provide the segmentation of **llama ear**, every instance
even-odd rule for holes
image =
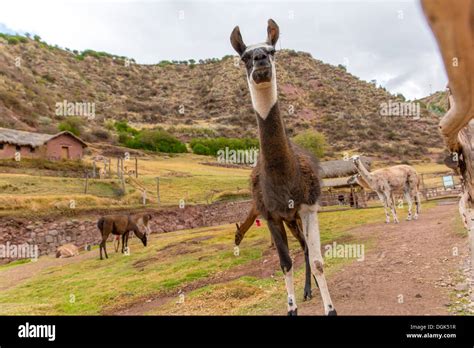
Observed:
[[[275,21],[271,19],[268,20],[267,35],[267,44],[271,45],[275,47],[279,37],[279,28]]]
[[[230,37],[230,41],[232,46],[239,55],[241,57],[246,48],[246,46],[244,43],[238,26],[236,26],[233,30]]]

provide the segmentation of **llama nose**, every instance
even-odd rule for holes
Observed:
[[[259,54],[254,57],[254,65],[256,68],[267,67],[269,66],[268,56],[264,54]]]

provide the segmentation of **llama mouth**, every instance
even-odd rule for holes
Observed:
[[[262,68],[258,69],[254,69],[252,76],[253,81],[257,84],[263,83],[270,82],[272,77],[272,70],[269,68]]]

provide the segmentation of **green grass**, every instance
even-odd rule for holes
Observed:
[[[0,293],[0,314],[77,315],[96,315],[116,307],[143,300],[147,296],[156,295],[177,297],[178,290],[191,284],[198,284],[197,288],[185,296],[196,297],[196,301],[209,297],[208,290],[218,296],[223,291],[222,308],[214,308],[214,313],[231,314],[261,314],[280,309],[284,300],[284,285],[281,272],[277,269],[275,278],[263,279],[243,276],[231,282],[207,285],[207,278],[217,277],[218,273],[260,259],[270,243],[269,233],[264,223],[260,228],[252,227],[241,244],[239,257],[234,256],[233,250],[234,226],[230,225],[212,227],[154,235],[146,249],[136,239],[132,239],[130,256],[117,255],[110,244],[108,248],[110,258],[102,261],[98,260],[98,249],[94,248],[90,257],[61,266],[46,267],[30,278]],[[351,234],[350,229],[357,226],[382,221],[383,210],[378,208],[364,210],[323,213],[319,215],[322,245],[338,240],[357,242],[359,236]],[[153,312],[160,314],[182,313],[172,300],[171,303],[160,307]],[[343,263],[352,260],[326,259],[326,268],[329,275]],[[302,292],[304,270],[302,266],[295,274],[299,297]],[[13,267],[0,267],[0,278],[13,269],[19,272],[29,264],[18,264]],[[290,248],[294,251],[299,250],[299,244],[290,236]],[[232,302],[234,297],[248,297],[248,301]],[[366,250],[371,247],[370,241],[364,241]],[[194,308],[189,313],[203,313]],[[46,262],[46,258],[40,258],[37,263]],[[76,301],[71,303],[72,295]],[[217,299],[215,306],[219,306]]]

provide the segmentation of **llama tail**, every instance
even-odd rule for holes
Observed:
[[[105,220],[104,217],[103,217],[99,219],[97,225],[98,228],[102,233],[104,224]]]

